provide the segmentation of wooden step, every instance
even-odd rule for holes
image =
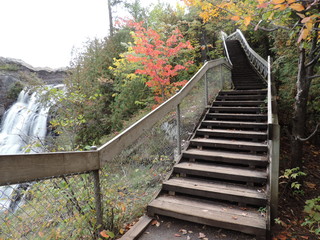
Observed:
[[[234,113],[209,113],[207,114],[206,115],[206,121],[207,119],[218,120],[241,120],[258,121],[267,121],[267,114],[252,114]]]
[[[232,106],[228,107],[224,106],[214,106],[209,109],[210,113],[218,112],[219,113],[263,113],[267,111],[267,108],[265,107],[236,107]]]
[[[160,196],[149,204],[147,208],[148,214],[152,216],[156,214],[162,215],[199,223],[220,228],[229,229],[259,236],[259,239],[263,239],[266,233],[266,219],[258,211],[249,209],[245,210],[232,206],[234,205],[221,204],[209,201],[206,201],[195,198],[184,198],[177,196]]]
[[[266,123],[252,122],[246,122],[228,121],[223,121],[207,120],[203,120],[201,124],[202,127],[225,128],[229,129],[233,128],[240,129],[254,129],[265,130],[267,129],[267,125]]]
[[[263,188],[251,187],[243,185],[239,185],[228,183],[222,183],[205,180],[194,179],[188,178],[173,178],[163,183],[163,190],[173,192],[185,194],[207,198],[223,200],[228,201],[259,206],[263,206],[267,203],[266,199],[266,195]]]
[[[265,99],[265,96],[263,95],[228,95],[220,96],[218,95],[216,99],[217,100],[227,101],[230,100],[261,100]]]
[[[197,131],[197,135],[203,134],[201,135],[207,135],[212,137],[216,137],[232,139],[249,139],[258,140],[262,141],[267,140],[267,132],[261,131],[246,131],[238,130],[220,129],[198,129]]]
[[[214,162],[223,162],[228,163],[249,165],[256,166],[267,166],[268,163],[267,158],[265,155],[257,155],[241,153],[236,153],[224,151],[210,150],[201,150],[192,148],[188,148],[190,149],[185,150],[182,155],[182,159],[189,159],[202,160]]]
[[[138,222],[136,222],[122,237],[118,240],[133,240],[138,239],[138,238],[148,226],[151,222],[153,219],[148,216],[145,215],[141,217]]]
[[[202,138],[193,138],[190,142],[191,146],[197,146],[215,148],[231,149],[238,150],[247,150],[252,151],[259,152],[263,151],[266,152],[268,148],[266,143],[262,143],[245,141],[234,141],[218,139]],[[206,135],[206,129],[199,135]],[[198,134],[202,129],[198,129],[197,132],[197,136]]]
[[[213,102],[212,106],[264,106],[267,104],[263,101],[217,101]]]
[[[267,176],[265,170],[252,169],[236,167],[216,165],[212,164],[199,163],[195,162],[181,162],[174,167],[174,173],[181,173],[189,175],[205,177],[224,180],[238,181],[246,183],[265,183]]]
[[[236,89],[241,90],[257,89],[262,89],[266,87],[263,85],[253,85],[247,86],[249,85],[243,86],[238,86],[235,84],[234,84]]]
[[[219,95],[265,95],[266,97],[267,92],[266,88],[261,90],[224,90],[219,92]]]

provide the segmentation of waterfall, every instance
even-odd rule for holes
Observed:
[[[38,142],[44,140],[47,132],[47,120],[49,109],[49,104],[43,104],[40,100],[39,94],[35,92],[33,93],[26,89],[21,91],[17,100],[5,113],[2,120],[0,131],[0,154],[2,155],[31,152],[40,152],[41,150],[40,144],[35,144]],[[12,200],[13,191],[17,192],[21,188],[25,189],[27,184],[15,184],[17,185],[3,186],[0,187],[0,212],[7,210],[12,210],[13,212],[17,204],[13,204],[17,199]]]

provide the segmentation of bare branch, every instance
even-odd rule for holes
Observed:
[[[318,129],[318,128],[320,125],[320,123],[318,123],[315,129],[312,133],[311,135],[306,138],[295,137],[297,138],[295,139],[298,139],[300,141],[307,141],[317,133]]]
[[[314,75],[309,77],[306,79],[311,80],[317,78],[319,78],[320,76],[320,75]]]

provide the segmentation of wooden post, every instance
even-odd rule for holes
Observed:
[[[177,129],[177,154],[178,156],[181,155],[181,123],[180,114],[181,116],[180,111],[180,104],[178,104],[176,108],[176,113]]]
[[[279,170],[279,166],[280,144],[280,128],[279,124],[273,124],[272,129],[272,136],[270,153],[270,216],[271,223],[278,215],[278,188]]]
[[[101,192],[100,181],[99,170],[93,170],[92,173],[94,184],[95,205],[96,211],[96,223],[97,239],[99,239],[100,233],[103,229],[103,217],[102,200],[102,196]],[[91,150],[97,150],[97,147],[92,145]]]
[[[219,69],[220,67],[220,89],[222,90],[224,86],[224,80],[222,70],[222,65],[220,65]]]
[[[204,76],[205,76],[205,80],[204,78],[205,84],[204,83],[205,87],[205,107],[204,105],[205,109],[207,107],[209,103],[208,94],[208,79],[207,74],[208,76],[208,70],[207,70]]]
[[[101,235],[99,234],[103,229],[103,217],[102,202],[102,198],[100,184],[99,170],[94,170],[96,171],[92,171],[92,173],[94,181],[95,202],[96,214],[96,218],[97,224],[96,222],[97,232],[97,236]]]

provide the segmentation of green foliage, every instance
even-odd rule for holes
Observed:
[[[309,230],[317,235],[320,235],[320,195],[319,197],[312,199],[306,201],[306,204],[304,208],[304,213],[305,211],[308,215],[304,222],[303,221],[302,226],[308,226]]]
[[[151,91],[145,84],[148,78],[146,76],[140,75],[135,74],[136,69],[140,68],[140,64],[138,63],[131,62],[126,59],[126,55],[130,54],[132,51],[132,47],[129,47],[127,52],[120,55],[121,59],[114,59],[114,67],[110,67],[114,77],[114,83],[113,85],[115,93],[111,96],[114,98],[111,107],[112,111],[111,120],[113,130],[118,130],[122,128],[123,122],[129,118],[135,113],[149,104],[153,102],[152,97]]]
[[[14,64],[2,64],[4,65],[0,65],[0,72],[1,70],[6,71],[18,71],[20,69],[18,65]]]
[[[16,100],[17,99],[19,94],[22,90],[24,86],[23,85],[21,82],[15,82],[10,88],[8,92],[7,98],[8,96],[8,98]]]
[[[302,179],[300,178],[307,175],[307,174],[301,171],[299,167],[295,167],[297,168],[287,169],[285,170],[284,174],[279,177],[279,178],[285,180],[279,184],[281,184],[285,183],[287,185],[285,186],[290,186],[290,188],[293,194],[296,195],[303,195],[304,193],[304,191],[299,188],[301,188],[301,184],[298,180]]]

